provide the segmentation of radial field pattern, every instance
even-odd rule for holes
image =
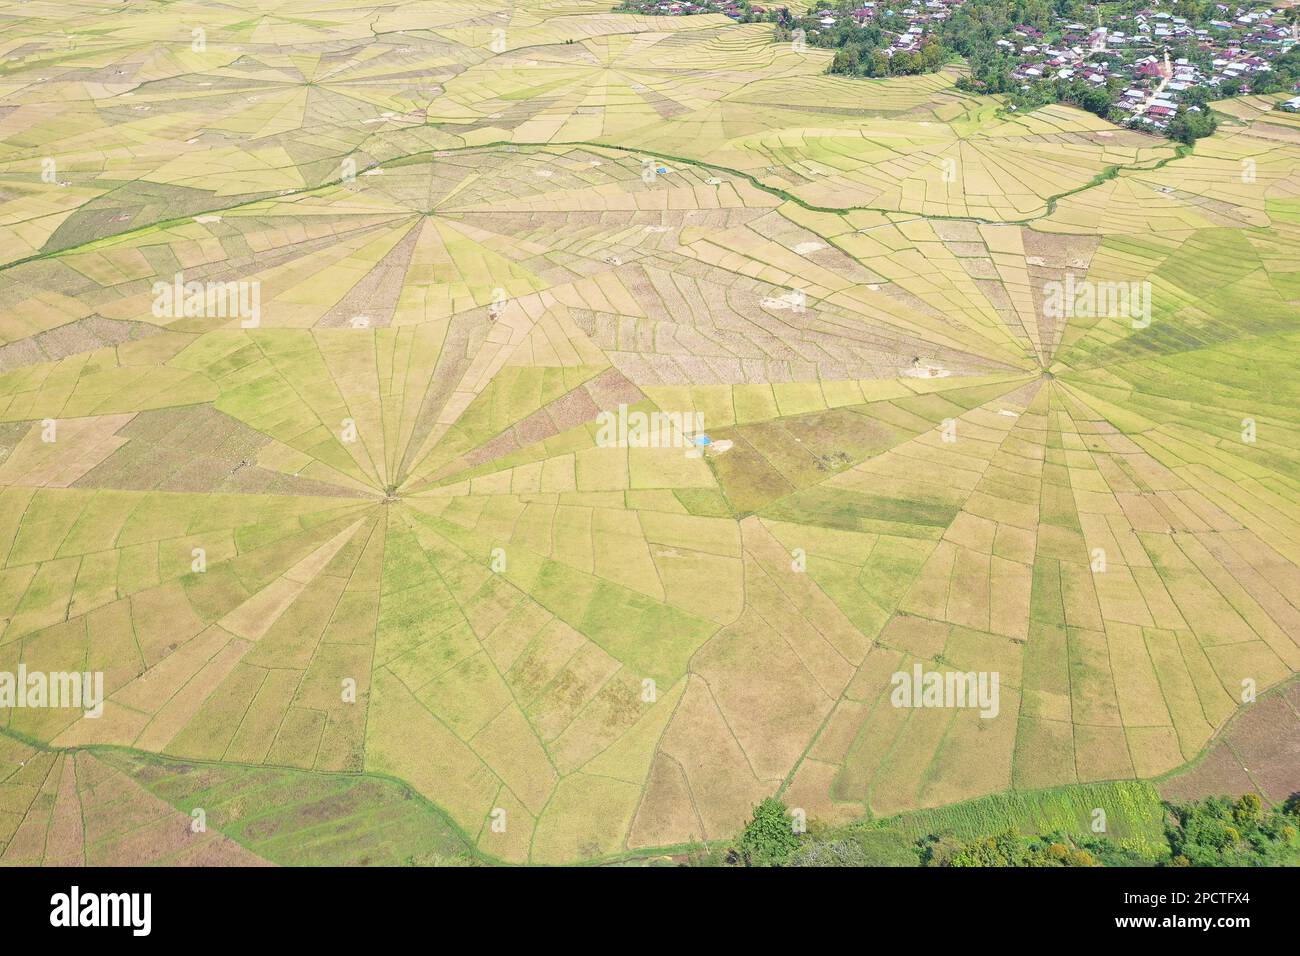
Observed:
[[[955,88],[956,70],[880,81],[825,76],[830,51],[774,42],[770,24],[612,13],[610,0],[27,2],[0,11],[0,672],[101,675],[101,713],[0,699],[0,863],[581,863],[729,839],[767,795],[828,824],[942,806],[998,792],[1161,776],[1197,758],[1246,700],[1300,671],[1300,118],[1263,97],[1232,100],[1220,132],[1187,150],[1060,105],[1021,115]],[[997,709],[896,706],[896,676],[917,670],[999,675]],[[194,807],[207,813],[206,833],[187,828]],[[638,422],[672,423],[648,441]]]

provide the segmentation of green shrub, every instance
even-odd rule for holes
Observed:
[[[1176,864],[1185,859],[1187,866],[1243,866],[1300,864],[1300,839],[1297,835],[1296,817],[1286,809],[1292,804],[1265,812],[1257,794],[1247,794],[1234,801],[1227,797],[1211,797],[1196,803],[1174,808],[1178,824],[1168,827],[1168,839]]]
[[[799,846],[799,836],[794,832],[787,808],[782,801],[770,797],[765,799],[755,808],[753,816],[740,836],[738,850],[742,862],[749,866],[766,866],[781,865]]]

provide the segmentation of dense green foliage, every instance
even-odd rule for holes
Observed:
[[[780,865],[799,847],[799,836],[795,834],[786,805],[775,798],[765,798],[755,809],[753,817],[742,832],[738,844],[739,855],[746,865]]]
[[[1271,71],[1253,78],[1253,93],[1292,92],[1300,82],[1300,44],[1270,61]],[[1292,8],[1293,14],[1300,8]]]
[[[1207,798],[1198,803],[1174,808],[1178,823],[1169,827],[1169,839],[1174,865],[1211,866],[1243,866],[1300,864],[1300,802],[1294,794],[1283,807],[1265,811],[1257,795],[1247,794],[1234,801],[1226,797]]]
[[[1212,134],[1217,127],[1217,122],[1208,110],[1193,111],[1184,106],[1180,106],[1176,115],[1168,126],[1167,133],[1171,138],[1186,144],[1190,144],[1201,138]]]
[[[763,7],[756,11],[750,0],[734,0],[735,14],[727,13],[738,23],[767,22],[783,22],[789,19],[790,15],[785,7],[775,8]],[[654,15],[658,12],[657,8],[658,0],[621,0],[618,6],[613,8],[614,12]],[[694,8],[691,13],[724,13],[724,4],[716,0],[693,0]]]
[[[1022,836],[1017,829],[1012,828],[996,835],[981,837],[969,842],[937,840],[926,846],[922,857],[928,865],[958,867],[1091,867],[1101,865],[1091,852],[1077,845],[1065,835]]]
[[[928,39],[915,51],[901,51],[891,57],[886,55],[879,30],[870,28],[856,32],[863,35],[838,49],[828,69],[829,73],[875,77],[910,75],[937,71],[949,58],[949,51],[936,39]]]
[[[1300,794],[1292,796],[1283,807],[1265,811],[1258,796],[1250,793],[1237,799],[1216,796],[1189,805],[1162,805],[1145,783],[1068,787],[1026,795],[996,795],[959,807],[909,814],[883,821],[866,821],[835,828],[813,826],[808,834],[795,834],[788,808],[774,797],[763,800],[733,847],[700,854],[692,862],[704,865],[797,866],[1076,867],[1113,866],[1243,866],[1300,864]],[[1035,824],[1054,803],[1064,809],[1098,802],[1099,796],[1110,800],[1118,826],[1099,836],[1079,823],[1043,828]],[[1150,814],[1139,791],[1149,792],[1165,828],[1160,841],[1146,839]],[[1118,794],[1103,794],[1107,787],[1129,788]],[[976,825],[988,826],[988,832],[972,833]]]

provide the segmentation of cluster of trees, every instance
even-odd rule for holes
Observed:
[[[1124,117],[1116,111],[1117,92],[1109,86],[1099,86],[1077,79],[1052,78],[1032,84],[1028,90],[1013,89],[1007,96],[1009,102],[1021,110],[1031,109],[1051,103],[1065,103],[1117,122]]]
[[[753,817],[742,832],[732,859],[728,862],[742,863],[747,866],[763,866],[782,865],[798,849],[800,840],[793,828],[787,807],[782,801],[770,797],[764,799],[755,809]]]
[[[899,831],[867,823],[827,830],[815,826],[806,834],[795,833],[788,807],[777,798],[766,798],[755,808],[752,819],[730,847],[700,854],[693,862],[704,865],[803,866],[926,865],[940,867],[1076,867],[1154,865],[1209,866],[1300,865],[1300,794],[1293,795],[1283,806],[1266,810],[1255,793],[1237,798],[1211,797],[1192,804],[1168,806],[1171,816],[1165,835],[1167,845],[1131,845],[1100,836],[1072,836],[1057,832],[1026,836],[1014,828],[968,840],[934,834],[912,841]]]
[[[761,13],[754,11],[749,0],[738,0],[737,5],[740,10],[740,16],[736,18],[739,23],[770,22],[780,25],[790,23],[794,19],[786,7],[777,8],[764,7]]]
[[[1041,836],[1023,836],[1013,827],[999,834],[982,837],[967,842],[937,839],[926,846],[923,856],[926,865],[944,867],[1093,867],[1102,865],[1090,850],[1081,847],[1067,836],[1057,833]]]
[[[1061,15],[1057,4],[1048,0],[967,0],[944,22],[943,39],[952,49],[972,62],[992,59],[1002,55],[997,40],[1008,38],[1018,26],[1026,25],[1043,32],[1050,38],[1054,20]],[[1066,10],[1072,10],[1071,3],[1065,3],[1058,5]]]
[[[1282,807],[1265,811],[1258,796],[1252,793],[1235,800],[1226,797],[1208,798],[1197,803],[1174,808],[1178,823],[1170,826],[1168,833],[1173,866],[1220,866],[1295,865],[1300,862],[1300,794],[1292,795]]]
[[[872,77],[881,77],[918,74],[937,71],[949,59],[949,53],[939,41],[928,38],[917,50],[896,52],[891,56],[887,55],[883,44],[857,43],[840,48],[836,53],[828,69],[828,73]]]
[[[1213,134],[1217,128],[1217,121],[1208,109],[1192,110],[1184,103],[1179,108],[1175,116],[1170,122],[1165,131],[1169,137],[1179,142],[1190,145],[1200,138]]]
[[[1251,77],[1252,91],[1258,93],[1293,92],[1300,81],[1300,45],[1292,47],[1289,51],[1271,60],[1271,71]],[[1293,7],[1287,12],[1300,16],[1300,7]]]
[[[735,0],[734,5],[739,13],[735,18],[739,23],[768,22],[780,24],[790,22],[793,18],[787,8],[772,8],[764,7],[761,13],[754,10],[750,0]],[[623,12],[647,15],[654,15],[659,12],[657,8],[661,0],[622,0],[613,12]],[[723,13],[723,4],[717,0],[690,0],[699,10],[693,12],[716,13]]]
[[[834,9],[838,22],[834,27],[823,26],[816,15],[790,19],[777,28],[777,39],[782,42],[792,40],[796,30],[802,30],[807,45],[836,50],[827,72],[832,74],[871,77],[910,75],[936,71],[950,59],[950,52],[935,37],[927,37],[917,50],[897,53],[890,57],[887,52],[893,38],[875,22],[869,22],[859,26],[847,15],[859,5],[848,0],[841,0]]]
[[[1017,62],[996,41],[1009,38],[1019,26],[1026,25],[1043,32],[1048,41],[1057,39],[1052,27],[1060,16],[1076,19],[1086,15],[1086,7],[1078,0],[967,0],[944,25],[943,42],[967,60],[971,72],[957,82],[960,89],[988,93],[1019,93],[1022,82],[1010,76]],[[1016,105],[1031,107],[1057,101],[1040,94],[1041,102],[1025,102]]]

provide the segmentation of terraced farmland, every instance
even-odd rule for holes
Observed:
[[[902,814],[1081,820],[1087,807],[1052,803],[1053,788],[1083,783],[1141,838],[1159,829],[1148,784],[1198,759],[1229,721],[1300,669],[1300,119],[1261,96],[1218,104],[1235,119],[1188,151],[1063,106],[1017,115],[954,87],[958,66],[930,76],[863,81],[823,75],[831,52],[772,43],[769,27],[713,16],[643,17],[610,13],[610,0],[207,2],[33,0],[0,15],[0,673],[102,673],[102,713],[0,700],[0,864],[573,864],[729,839],[768,795],[827,825]],[[892,686],[915,670],[998,675],[997,707],[898,706]],[[605,423],[644,414],[702,421],[707,440],[610,441]],[[1073,290],[1132,297],[1078,308]]]

